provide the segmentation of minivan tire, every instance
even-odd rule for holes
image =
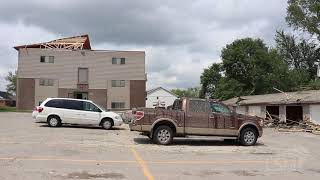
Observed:
[[[168,145],[172,142],[173,138],[173,131],[169,126],[163,125],[158,127],[157,127],[155,131],[154,132],[153,137],[152,139],[154,143],[162,145]]]
[[[240,134],[240,141],[241,145],[246,146],[250,146],[255,145],[258,137],[258,133],[257,133],[256,129],[255,129],[251,127],[246,127],[248,128],[243,129]]]
[[[58,116],[49,116],[47,122],[50,127],[60,127],[62,125],[61,120]]]
[[[110,130],[111,129],[113,125],[113,121],[110,119],[104,119],[103,121],[102,119],[101,126],[102,128],[108,130]]]

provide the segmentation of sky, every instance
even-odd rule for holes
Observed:
[[[184,88],[200,86],[200,76],[204,69],[216,62],[221,62],[220,54],[223,47],[237,39],[248,37],[263,39],[267,45],[273,46],[275,31],[287,28],[285,20],[287,0],[180,0],[75,0],[56,0],[52,1],[36,0],[23,1],[19,0],[1,0],[0,5],[0,90],[5,90],[7,83],[4,78],[8,72],[17,69],[18,53],[12,46],[48,41],[58,38],[84,34],[89,34],[93,49],[124,50],[146,50],[146,72],[148,77],[147,89],[161,86],[168,89],[177,88]]]

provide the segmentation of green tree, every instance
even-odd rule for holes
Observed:
[[[286,20],[290,26],[294,28],[296,30],[301,30],[306,31],[313,35],[317,36],[318,40],[320,40],[320,1],[318,0],[288,0],[288,4]]]
[[[308,89],[316,90],[320,90],[320,81],[318,80],[314,80],[310,81],[310,83],[308,85]]]
[[[217,99],[224,100],[231,98],[240,96],[244,95],[248,95],[251,94],[250,90],[246,89],[245,87],[246,85],[234,79],[226,77],[222,77],[224,78],[221,78],[217,87],[215,91],[215,96]]]
[[[216,98],[215,95],[215,90],[219,82],[222,77],[222,72],[221,74],[222,68],[222,64],[217,63],[213,63],[210,67],[204,69],[204,71],[201,75],[200,79],[201,83],[200,97],[203,98],[208,97],[212,98]]]
[[[14,73],[10,71],[9,73],[8,71],[8,75],[5,78],[8,82],[6,89],[6,91],[10,94],[14,95],[16,94],[17,74],[16,76],[17,72],[16,70]]]
[[[293,80],[290,76],[290,72],[288,66],[279,54],[277,50],[269,48],[259,39],[246,38],[237,40],[232,43],[227,45],[222,51],[221,58],[222,56],[222,64],[214,64],[208,68],[204,69],[201,77],[202,93],[208,95],[212,98],[223,100],[237,96],[251,95],[258,94],[270,93],[274,92],[273,86],[274,87],[287,91],[291,89],[294,85]],[[298,72],[292,72],[293,75],[298,75]]]
[[[269,49],[263,42],[261,39],[244,38],[244,39],[237,40],[230,44],[225,47],[222,51],[222,55],[223,67],[225,70],[225,75],[228,79],[232,79],[237,81],[240,85],[235,87],[241,87],[244,89],[241,92],[245,93],[260,94],[271,92],[273,87],[281,83],[273,79],[274,78],[283,77],[287,71],[287,68],[278,54],[273,49]]]
[[[276,42],[276,47],[278,51],[281,56],[286,62],[290,68],[290,69],[294,69],[308,73],[309,77],[309,79],[313,79],[316,75],[317,71],[317,62],[319,62],[320,56],[320,49],[319,49],[317,44],[312,41],[308,41],[304,39],[298,40],[295,36],[286,34],[282,31],[277,31],[275,40]]]
[[[179,89],[172,89],[171,92],[175,94],[179,97],[184,97],[197,98],[199,97],[200,89],[201,88],[196,87],[195,88]]]

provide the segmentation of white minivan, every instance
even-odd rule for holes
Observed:
[[[105,129],[110,129],[114,126],[121,126],[123,123],[121,116],[116,113],[107,111],[97,105],[93,102],[89,100],[76,99],[66,98],[47,98],[41,105],[36,107],[32,113],[32,117],[38,122],[47,122],[50,127],[59,127],[64,123],[71,124],[92,125],[96,125],[100,126]]]

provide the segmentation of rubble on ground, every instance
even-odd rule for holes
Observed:
[[[264,122],[264,127],[277,128],[279,132],[305,132],[314,133],[312,134],[320,135],[320,125],[315,123],[308,119],[307,120],[295,121],[287,119],[286,118],[286,122],[282,121],[280,121],[280,118],[276,116],[272,115],[271,115],[267,113],[268,115]]]

